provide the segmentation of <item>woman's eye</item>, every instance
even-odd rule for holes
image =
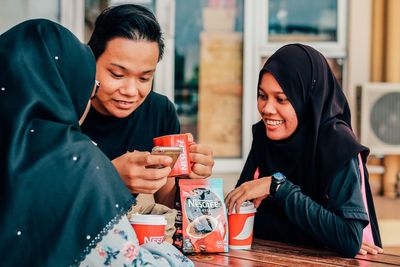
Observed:
[[[258,96],[259,98],[264,100],[265,98],[266,100],[266,95],[262,92],[258,92]]]
[[[284,103],[289,100],[286,98],[284,98],[278,97],[277,100],[278,103]]]
[[[142,82],[146,82],[150,80],[150,78],[141,77],[140,79]]]

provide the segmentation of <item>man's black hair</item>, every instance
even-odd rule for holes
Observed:
[[[143,6],[131,4],[123,4],[125,5],[113,6],[106,9],[96,19],[94,31],[88,43],[94,54],[97,60],[105,50],[108,42],[115,38],[121,37],[133,40],[145,40],[158,43],[159,51],[158,61],[161,61],[164,51],[164,42],[160,26],[153,13]]]

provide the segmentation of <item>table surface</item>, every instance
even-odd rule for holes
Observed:
[[[343,258],[331,251],[325,250],[319,250],[312,248],[259,239],[254,239],[251,250],[231,250],[227,253],[203,254],[191,255],[187,256],[194,262],[195,266],[238,266],[240,267],[255,266],[342,266],[400,266],[400,255],[385,254],[371,255],[357,255],[355,259]]]

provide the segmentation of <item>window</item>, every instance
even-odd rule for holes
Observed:
[[[337,41],[337,35],[338,31],[337,24],[337,16],[338,4],[336,0],[326,0],[322,1],[306,0],[299,1],[297,0],[270,0],[268,4],[268,23],[267,27],[268,31],[268,42],[289,42],[294,41],[313,42],[318,41],[322,42],[331,41]]]
[[[215,157],[232,158],[240,158],[242,154],[242,129],[243,59],[243,1],[176,0],[175,35],[174,58],[175,63],[174,84],[174,98],[182,128],[182,132],[190,132],[194,134],[197,141],[213,147]]]
[[[343,0],[328,0],[320,1],[306,0],[302,1],[292,0],[262,0],[256,1],[255,16],[253,23],[265,25],[257,39],[258,47],[256,58],[262,58],[259,69],[267,58],[279,48],[285,44],[298,42],[310,45],[320,51],[327,59],[330,66],[341,85],[345,85],[346,79],[347,48],[346,43],[347,7],[347,2]]]
[[[48,0],[1,0],[0,17],[0,34],[4,32],[13,26],[23,21],[28,19],[41,18],[46,18],[55,21],[60,21],[60,1]]]

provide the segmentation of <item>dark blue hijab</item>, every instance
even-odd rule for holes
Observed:
[[[95,60],[90,48],[83,44],[67,29],[51,21],[40,19],[23,22],[0,36],[0,119],[1,123],[0,140],[0,227],[1,231],[0,238],[1,264],[5,266],[63,266],[78,264],[129,207],[133,199],[108,159],[80,130],[78,121],[84,112],[94,86],[95,72]]]

